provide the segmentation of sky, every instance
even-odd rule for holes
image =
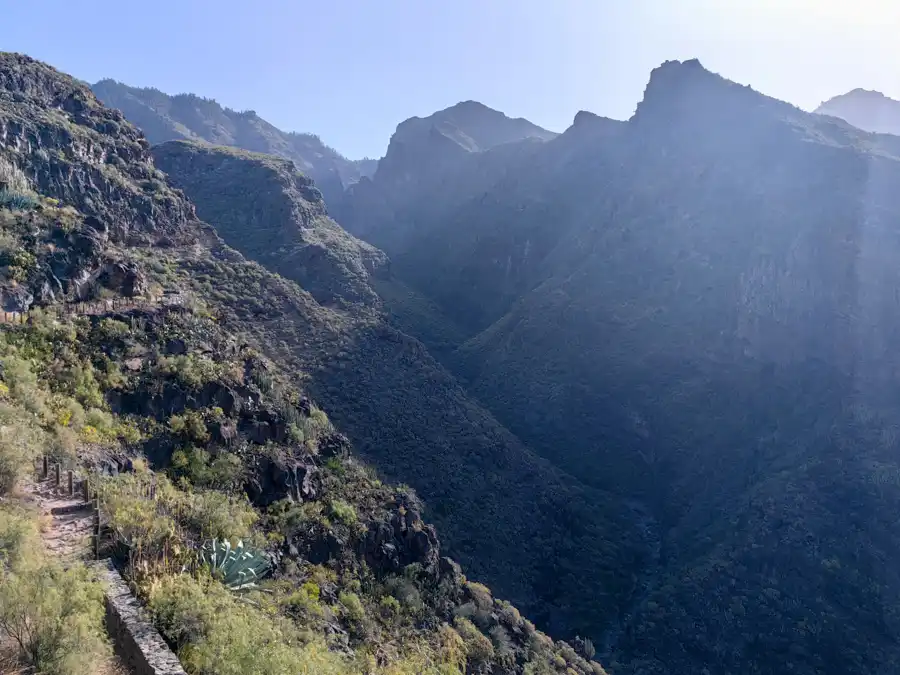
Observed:
[[[640,99],[651,70],[665,60],[698,58],[709,70],[809,110],[830,97],[861,86],[900,99],[900,61],[896,57],[896,37],[900,29],[900,3],[892,0],[306,0],[0,0],[5,30],[0,49],[26,53],[90,83],[108,77],[136,86],[153,86],[168,93],[192,92],[238,110],[251,110],[283,130],[315,133],[349,158],[381,157],[397,124],[411,116],[424,116],[469,98],[558,132],[568,127],[579,110],[627,120]]]

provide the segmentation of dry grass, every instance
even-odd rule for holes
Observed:
[[[18,658],[18,650],[14,642],[0,632],[0,675],[31,675],[30,668],[22,664]],[[96,665],[93,671],[84,675],[131,675],[131,671],[118,656],[114,656],[104,663]]]

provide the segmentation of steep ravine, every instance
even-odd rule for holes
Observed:
[[[632,511],[638,532],[644,545],[644,558],[641,565],[633,571],[633,587],[629,597],[618,616],[610,623],[596,646],[598,657],[605,663],[613,663],[618,644],[623,635],[632,628],[632,622],[636,613],[649,597],[658,580],[662,565],[662,536],[661,525],[646,504],[637,500],[630,500],[625,503]]]

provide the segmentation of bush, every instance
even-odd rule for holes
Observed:
[[[330,502],[329,507],[329,515],[336,520],[341,523],[348,526],[352,526],[358,523],[358,517],[355,508],[351,504],[339,499],[335,499]]]
[[[185,525],[205,539],[213,538],[234,540],[250,538],[251,528],[258,518],[258,514],[247,501],[246,498],[240,498],[215,491],[198,491],[181,493],[182,509]]]
[[[97,670],[101,663],[109,658],[111,651],[105,637],[103,623],[104,611],[102,586],[90,579],[87,570],[81,566],[74,566],[66,570],[54,564],[28,560],[6,570],[0,565],[0,634],[4,634],[18,646],[20,658],[38,673],[50,675],[79,675]]]
[[[494,646],[490,639],[480,632],[471,621],[463,617],[457,617],[454,622],[456,630],[462,638],[466,646],[467,655],[474,663],[481,663],[489,661],[494,658]]]
[[[250,604],[236,601],[218,582],[181,575],[162,579],[151,590],[149,604],[157,624],[169,640],[176,645],[181,662],[190,675],[342,675],[351,673],[350,665],[340,656],[330,652],[322,642],[314,641],[304,644],[289,621],[267,614]]]
[[[46,436],[36,425],[33,419],[19,409],[0,401],[0,496],[10,492],[24,473],[34,468],[35,462],[46,442]]]
[[[32,559],[39,553],[41,545],[39,539],[36,521],[23,510],[3,504],[0,508],[0,568],[18,568],[24,560]]]

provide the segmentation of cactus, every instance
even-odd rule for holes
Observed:
[[[256,582],[265,576],[270,570],[270,565],[263,552],[245,547],[243,541],[239,541],[233,548],[228,540],[213,539],[203,544],[200,550],[200,557],[203,562],[208,565],[214,576],[220,579],[225,586],[232,590],[245,590],[256,586]]]

